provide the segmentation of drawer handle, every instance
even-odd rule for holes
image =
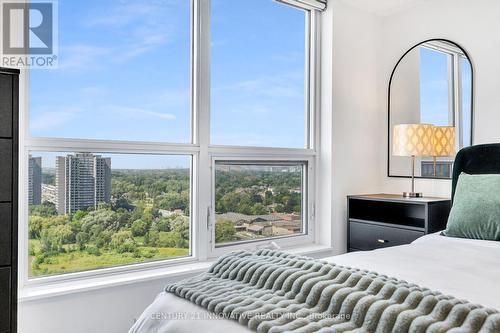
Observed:
[[[387,243],[390,241],[382,239],[381,239],[376,240],[380,243],[385,244],[383,243]]]

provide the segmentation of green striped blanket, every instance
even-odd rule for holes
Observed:
[[[233,252],[221,257],[207,272],[192,278],[168,285],[165,290],[197,304],[225,318],[231,318],[255,331],[272,333],[285,332],[303,333],[310,332],[330,333],[337,332],[377,333],[401,332],[500,333],[500,313],[496,311],[399,280],[372,272],[331,264],[305,257],[265,249],[253,252],[245,251]]]

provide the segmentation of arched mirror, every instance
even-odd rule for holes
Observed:
[[[447,40],[433,39],[418,44],[406,52],[397,63],[392,73],[389,85],[389,123],[388,176],[411,177],[413,167],[415,177],[426,178],[451,178],[453,161],[456,152],[461,148],[472,145],[473,97],[473,69],[467,53],[457,44]],[[396,126],[401,124],[412,124],[412,126]],[[402,132],[401,128],[409,129],[409,132]],[[421,126],[417,124],[426,124],[431,126]]]

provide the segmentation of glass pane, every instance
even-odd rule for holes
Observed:
[[[59,5],[59,68],[52,70],[30,70],[30,91],[29,98],[31,136],[94,139],[138,140],[183,143],[191,141],[190,82],[190,0],[165,1],[99,0],[80,1],[60,0]]]
[[[438,126],[444,126],[453,125],[453,114],[450,110],[449,99],[449,69],[448,60],[450,56],[445,53],[422,47],[420,47],[420,104],[421,116],[420,123],[432,124]]]
[[[211,143],[222,145],[236,145],[302,148],[306,147],[305,88],[305,46],[306,12],[271,0],[233,0],[229,1],[212,0],[211,107]]]
[[[464,57],[460,58],[461,77],[462,103],[462,113],[463,117],[462,122],[462,127],[463,147],[466,147],[472,145],[471,133],[472,115],[472,103],[471,99],[472,89],[472,72],[471,65],[468,59]]]
[[[215,204],[216,213],[215,234],[216,244],[244,241],[249,241],[282,236],[290,236],[304,233],[304,177],[305,163],[301,162],[293,163],[254,164],[230,162],[217,162],[215,180]]]
[[[28,195],[29,211],[29,277],[66,273],[187,256],[190,252],[190,190],[191,156],[80,153],[58,152],[31,152],[29,159]]]

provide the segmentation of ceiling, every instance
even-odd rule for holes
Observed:
[[[341,0],[341,1],[350,5],[373,13],[381,16],[385,16],[390,15],[413,6],[420,2],[426,1],[424,0]]]

